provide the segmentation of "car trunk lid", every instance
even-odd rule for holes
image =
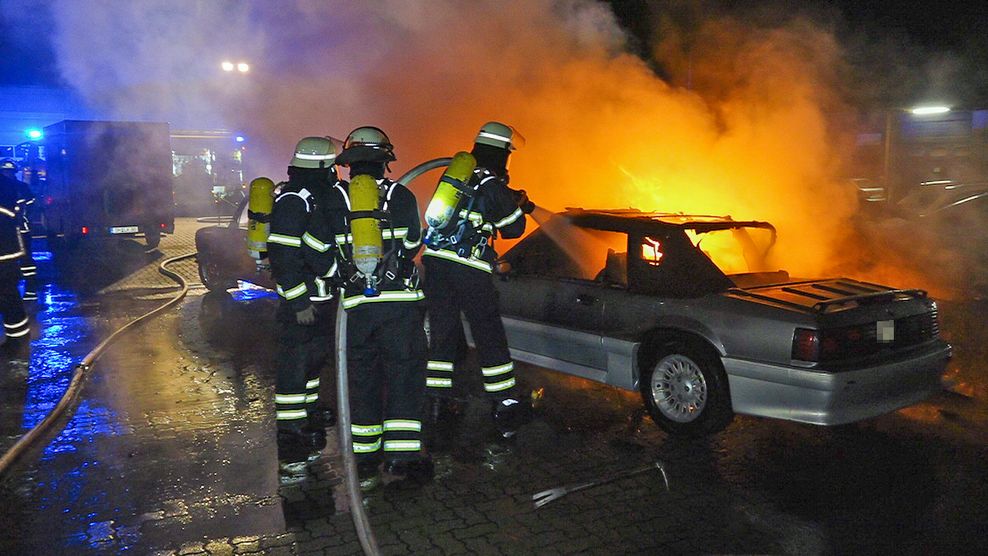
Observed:
[[[926,291],[916,289],[902,290],[846,278],[802,281],[746,288],[734,288],[727,293],[731,296],[778,306],[807,313],[824,314],[836,313],[862,307],[885,304],[893,301],[926,298]]]

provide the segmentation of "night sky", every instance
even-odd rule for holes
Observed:
[[[632,36],[632,48],[645,58],[655,40],[656,21],[663,17],[695,22],[699,18],[725,15],[752,20],[763,25],[780,24],[795,13],[807,15],[831,27],[849,51],[848,60],[860,75],[872,82],[869,91],[860,95],[862,101],[877,104],[909,101],[903,88],[920,89],[927,81],[922,64],[935,65],[938,57],[948,57],[960,67],[967,83],[957,89],[957,101],[964,105],[984,107],[988,102],[988,1],[931,2],[884,0],[846,0],[826,2],[801,2],[785,0],[716,1],[708,0],[609,0],[619,20]],[[0,0],[0,85],[62,86],[46,30],[51,28],[50,15],[40,7],[46,4],[39,0]],[[662,67],[654,66],[655,71],[664,77]]]

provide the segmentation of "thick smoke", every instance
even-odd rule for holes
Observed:
[[[535,202],[554,211],[569,206],[695,212],[771,221],[780,228],[779,265],[799,275],[829,271],[855,205],[854,191],[835,178],[841,141],[830,121],[841,106],[831,87],[842,58],[832,33],[799,18],[755,29],[729,17],[702,21],[690,28],[660,27],[659,64],[691,79],[662,81],[643,60],[626,52],[626,39],[606,4],[584,0],[473,1],[453,2],[399,0],[379,2],[146,0],[141,2],[64,0],[54,3],[59,63],[65,79],[113,117],[169,120],[176,127],[224,127],[246,133],[254,172],[280,180],[296,139],[309,134],[343,136],[356,125],[371,124],[386,129],[396,146],[395,175],[421,161],[469,148],[479,126],[490,119],[508,122],[525,134],[527,146],[511,158],[512,185],[527,189]],[[223,73],[218,67],[224,58],[252,64],[249,74]],[[413,185],[423,207],[434,183],[429,177]]]

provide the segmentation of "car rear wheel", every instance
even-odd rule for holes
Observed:
[[[726,376],[719,358],[711,349],[694,341],[674,340],[652,349],[650,356],[646,358],[640,388],[645,406],[658,426],[670,434],[686,436],[704,436],[718,432],[726,428],[733,418]]]

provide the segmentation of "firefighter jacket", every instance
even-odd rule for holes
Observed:
[[[0,264],[15,261],[23,256],[25,252],[22,238],[19,229],[22,219],[18,202],[18,181],[0,175]]]
[[[296,313],[305,309],[313,302],[324,302],[332,299],[332,277],[335,272],[335,256],[332,252],[332,243],[327,235],[326,208],[333,182],[291,180],[277,191],[270,222],[270,233],[268,239],[268,254],[277,291],[289,308]]]
[[[515,192],[507,187],[508,179],[499,177],[483,167],[476,168],[467,186],[476,191],[471,201],[460,211],[458,216],[468,229],[456,244],[429,246],[422,256],[434,257],[454,262],[489,273],[492,273],[492,264],[497,257],[492,241],[498,236],[508,239],[520,237],[524,233],[526,222],[523,211],[516,202]]]
[[[23,233],[29,233],[31,230],[30,226],[29,213],[29,208],[35,204],[35,197],[28,184],[18,181],[19,184],[17,192],[17,205],[20,209],[21,219],[19,226],[19,230]]]
[[[382,234],[382,258],[376,273],[380,279],[378,295],[365,295],[364,290],[365,281],[352,262],[353,240],[350,225],[350,201],[347,183],[337,183],[334,187],[335,194],[332,222],[335,232],[340,278],[344,291],[342,302],[345,309],[351,309],[364,304],[390,302],[416,302],[423,299],[424,295],[419,286],[418,273],[413,260],[422,245],[421,226],[416,198],[404,185],[385,178],[377,180],[379,191],[379,207],[383,216],[380,223]]]

